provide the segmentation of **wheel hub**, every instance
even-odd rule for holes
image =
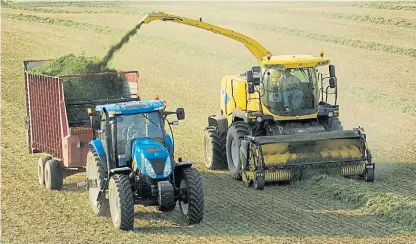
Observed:
[[[232,139],[231,145],[231,149],[232,159],[234,166],[238,167],[239,156],[239,152],[238,141],[236,139]]]
[[[183,201],[182,199],[180,202],[180,204],[183,212],[186,216],[188,213],[188,196],[185,196]],[[186,189],[186,184],[185,180],[182,180],[180,184],[180,188]]]

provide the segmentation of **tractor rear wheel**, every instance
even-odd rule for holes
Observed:
[[[45,167],[45,184],[48,189],[53,190],[61,190],[63,185],[63,180],[62,173],[61,164],[58,160],[52,159],[51,159],[46,162]]]
[[[100,206],[97,206],[97,199],[100,188],[107,174],[107,168],[105,163],[101,163],[101,161],[95,151],[89,151],[87,158],[87,163],[86,168],[87,172],[88,198],[93,211],[96,216],[105,216],[110,217],[110,212],[108,200],[104,195],[103,197]]]
[[[226,149],[228,168],[233,178],[237,180],[242,180],[242,166],[240,160],[240,150],[241,142],[244,138],[244,136],[249,134],[248,126],[245,122],[241,121],[236,121],[238,122],[234,122],[228,130],[226,141]]]
[[[46,156],[39,158],[38,163],[38,178],[40,185],[45,185],[45,165],[47,161],[52,159],[52,157],[48,155],[49,156]]]
[[[210,126],[205,129],[203,140],[203,148],[204,160],[206,168],[213,170],[223,169],[226,168],[227,161],[225,150],[226,141],[227,133],[223,132],[221,133],[217,131],[216,127]]]
[[[183,170],[183,176],[180,182],[180,188],[186,188],[186,196],[184,200],[179,200],[179,205],[182,215],[183,219],[189,224],[196,224],[201,222],[203,218],[204,210],[204,196],[202,184],[202,180],[201,176],[198,171],[194,168],[187,168]]]
[[[110,177],[109,188],[109,203],[111,215],[112,220],[115,227],[120,230],[129,230],[133,229],[134,223],[134,200],[130,182],[128,176],[119,174],[116,174]]]

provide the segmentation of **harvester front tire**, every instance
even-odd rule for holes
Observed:
[[[226,141],[227,133],[223,132],[221,133],[217,131],[216,127],[210,126],[205,129],[204,133],[203,142],[203,148],[204,160],[206,168],[212,170],[217,170],[226,168],[227,164],[227,160],[225,150]]]
[[[45,166],[46,162],[52,159],[52,157],[48,155],[49,156],[46,156],[39,158],[38,163],[38,178],[40,185],[45,185]]]
[[[232,124],[228,130],[227,134],[226,143],[226,149],[228,168],[232,177],[237,180],[241,181],[242,177],[242,167],[239,155],[240,151],[241,142],[244,138],[244,136],[249,134],[248,126],[245,122],[241,121],[237,121]]]
[[[61,190],[63,185],[63,180],[62,173],[61,164],[58,160],[52,159],[51,159],[46,162],[45,167],[45,184],[48,190]]]
[[[98,195],[101,185],[105,178],[107,173],[107,169],[106,164],[101,163],[100,159],[97,154],[93,151],[89,151],[87,158],[87,163],[86,167],[87,171],[87,180],[96,180],[96,185],[93,187],[88,186],[88,198],[94,214],[97,216],[103,216],[110,217],[110,211],[108,199],[105,198],[105,195],[102,199],[100,207],[96,205]]]
[[[368,168],[367,167],[366,172],[364,175],[364,180],[367,182],[374,182],[375,175],[374,170],[373,168]]]
[[[111,176],[109,184],[109,201],[111,216],[113,223],[115,228],[121,230],[132,230],[134,226],[134,200],[130,182],[128,177],[126,175],[116,174]]]
[[[196,169],[191,167],[192,168],[187,168],[183,170],[183,176],[180,182],[180,188],[186,188],[187,195],[186,196],[186,200],[182,201],[182,200],[179,201],[179,205],[182,216],[186,223],[190,225],[192,224],[196,224],[200,223],[203,219],[204,211],[204,195],[201,176]]]

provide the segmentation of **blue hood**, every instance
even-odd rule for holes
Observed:
[[[167,149],[160,143],[154,140],[147,138],[139,138],[134,140],[133,145],[134,150],[138,150],[137,151],[132,153],[135,155],[136,153],[140,154],[138,155],[143,154],[144,157],[148,159],[164,158],[166,159],[169,155],[169,153]]]

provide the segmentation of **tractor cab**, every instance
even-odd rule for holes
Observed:
[[[128,166],[134,168],[146,163],[140,161],[170,161],[173,156],[173,147],[172,136],[165,131],[166,115],[176,113],[165,111],[165,105],[163,101],[159,100],[153,100],[151,101],[137,101],[122,103],[96,106],[96,111],[101,113],[95,116],[100,118],[100,123],[95,123],[95,129],[98,129],[99,138],[95,139],[101,141],[106,155],[112,155],[111,160],[116,168]],[[183,108],[179,108],[176,112],[178,120],[184,119],[184,112]],[[113,144],[110,149],[107,145],[108,140]],[[167,122],[171,125],[178,122]],[[157,168],[164,168],[164,164]],[[107,127],[111,130],[106,133]],[[134,160],[137,164],[132,164]],[[138,159],[134,157],[138,155]]]

